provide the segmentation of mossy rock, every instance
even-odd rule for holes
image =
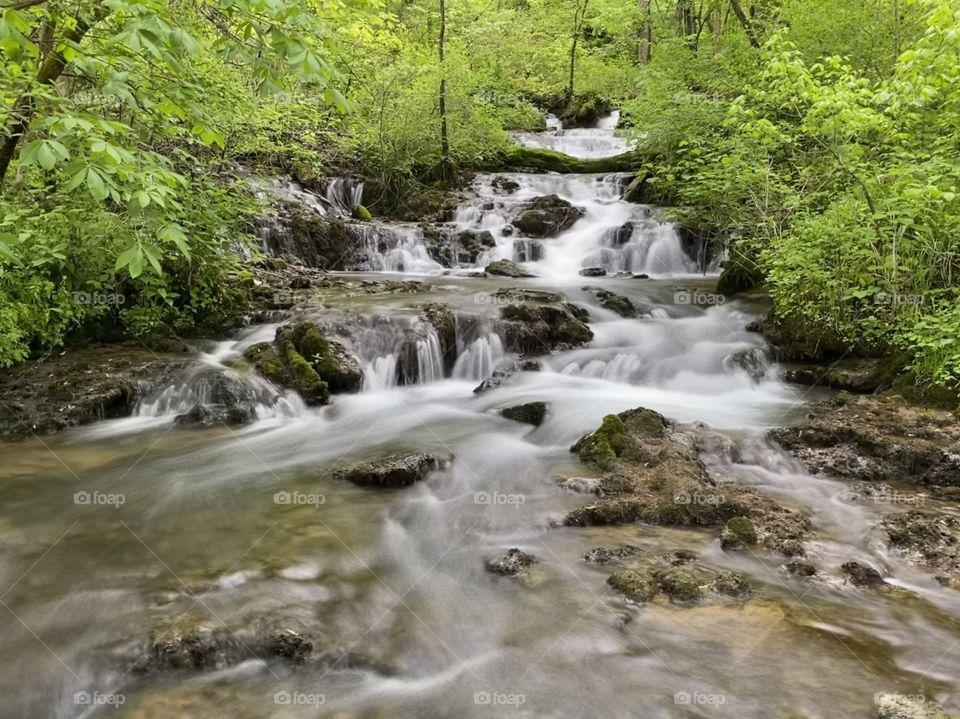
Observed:
[[[578,159],[557,151],[542,148],[512,147],[491,166],[481,169],[500,170],[520,170],[529,169],[566,174],[597,174],[633,171],[644,162],[645,157],[633,151],[607,158],[587,159]]]
[[[286,367],[289,373],[291,388],[298,392],[307,404],[324,404],[329,401],[329,388],[310,363],[297,350],[291,342],[285,342],[283,349],[283,355],[286,361]]]
[[[725,549],[736,549],[751,545],[756,544],[757,540],[757,534],[753,523],[748,517],[742,516],[737,516],[729,519],[721,533],[721,546]]]
[[[660,591],[659,582],[650,573],[637,571],[632,569],[626,569],[614,573],[608,578],[607,583],[610,587],[624,594],[628,599],[638,602],[648,602],[653,600]]]
[[[253,365],[256,372],[271,382],[281,387],[289,384],[290,378],[276,349],[272,343],[263,342],[253,345],[244,352],[244,357]]]
[[[638,444],[638,438],[663,438],[669,422],[661,415],[645,408],[639,408],[616,415],[606,415],[598,429],[583,436],[570,450],[580,455],[581,460],[589,464],[593,464],[603,469],[609,469],[621,458],[630,458]]]
[[[749,582],[742,574],[735,572],[722,572],[711,584],[712,590],[716,593],[739,599],[749,598],[752,594],[752,588]]]
[[[373,219],[369,210],[363,204],[358,204],[352,208],[352,217],[358,221],[369,222]]]
[[[624,296],[613,293],[605,292],[601,298],[601,306],[625,318],[636,318],[638,313],[636,307],[630,299]]]
[[[704,595],[703,583],[699,577],[689,570],[676,568],[663,572],[659,577],[659,587],[674,602],[681,603],[697,601]]]

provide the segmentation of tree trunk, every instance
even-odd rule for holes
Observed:
[[[570,102],[574,96],[575,80],[575,73],[576,53],[579,39],[582,29],[589,0],[576,0],[575,12],[570,54],[568,85],[566,92],[567,101]]]
[[[11,118],[3,130],[4,140],[0,152],[0,185],[2,185],[8,170],[15,156],[19,142],[26,133],[35,113],[35,99],[29,91],[19,97],[14,106]],[[65,70],[67,62],[63,55],[56,47],[51,26],[46,24],[46,30],[41,33],[41,46],[47,46],[49,50],[40,62],[36,79],[36,84],[53,85]],[[63,34],[62,43],[79,42],[89,29],[90,25],[81,18],[77,18],[75,26]]]
[[[441,164],[441,170],[444,182],[448,181],[451,168],[447,113],[447,98],[445,56],[446,22],[446,13],[445,0],[440,0],[440,25],[438,49],[441,76],[438,101],[440,120]]]
[[[646,65],[650,63],[652,58],[652,48],[653,42],[652,33],[651,0],[638,0],[638,6],[641,13],[642,17],[638,40],[638,63],[641,65]]]
[[[737,0],[730,0],[731,7],[733,11],[744,30],[751,44],[755,48],[760,48],[760,42],[755,32],[752,22],[748,18]]]

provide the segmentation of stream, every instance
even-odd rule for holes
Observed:
[[[332,330],[364,367],[364,391],[333,396],[331,406],[311,407],[262,381],[255,388],[258,421],[241,428],[176,428],[172,418],[195,402],[176,384],[142,402],[134,416],[6,446],[0,486],[0,689],[3,717],[235,717],[413,717],[872,717],[878,692],[923,695],[959,711],[960,596],[887,551],[877,532],[878,516],[897,507],[853,500],[846,484],[812,476],[761,437],[766,429],[789,423],[826,392],[785,384],[765,357],[763,339],[745,328],[768,309],[763,299],[715,297],[717,260],[697,259],[657,209],[623,202],[624,176],[509,174],[516,188],[504,194],[491,176],[480,176],[450,222],[452,231],[488,231],[494,240],[473,266],[447,272],[432,260],[414,226],[371,226],[372,272],[349,277],[422,281],[428,289],[419,294],[332,294],[306,315]],[[725,552],[707,530],[647,526],[557,527],[553,522],[589,499],[558,486],[558,478],[596,476],[570,452],[570,445],[610,413],[648,407],[681,424],[702,423],[738,444],[703,457],[715,477],[745,484],[810,517],[816,530],[808,552],[832,567],[853,559],[875,565],[902,592],[870,593],[828,574],[813,582],[782,571],[785,558],[766,552]],[[629,603],[605,584],[611,569],[582,560],[591,548],[626,544],[657,554],[689,549],[707,566],[744,572],[756,589],[750,601],[686,606]],[[496,323],[505,287],[555,291],[588,311],[594,338],[585,347],[544,354],[540,372],[519,372],[499,387],[477,394],[473,389],[510,357]],[[217,627],[239,648],[260,632],[308,634],[325,661],[297,664],[254,656],[207,671],[141,671],[138,667],[154,628],[189,622]],[[408,450],[452,454],[453,463],[406,490],[373,490],[332,478],[337,464]],[[506,228],[522,202],[553,193],[585,210],[582,218],[555,239],[525,240]],[[517,137],[518,141],[590,158],[623,152],[613,117],[594,129]],[[247,347],[273,337],[277,324],[248,327],[229,341],[199,345],[196,368],[222,367]],[[444,302],[457,312],[457,359],[445,367],[435,331],[417,318],[425,302]],[[483,562],[518,546],[541,560],[523,579],[491,575]],[[534,400],[548,403],[546,419],[538,428],[506,420],[496,410]],[[520,260],[533,279],[470,276],[499,258]],[[600,305],[595,287],[629,297],[641,314],[627,320]],[[606,277],[582,277],[583,268],[603,268]]]

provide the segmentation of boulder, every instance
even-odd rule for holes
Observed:
[[[540,426],[545,418],[547,406],[545,402],[538,401],[514,406],[500,410],[500,415],[510,420],[535,426]]]
[[[870,588],[876,588],[884,586],[886,583],[878,571],[872,567],[854,561],[843,563],[841,568],[850,583],[857,587]]]
[[[521,362],[511,362],[500,366],[496,368],[490,377],[484,379],[473,391],[477,395],[497,388],[506,382],[509,378],[522,371],[530,371],[535,372],[543,370],[540,362],[533,360],[528,360]]]
[[[496,260],[489,263],[485,269],[486,273],[490,275],[507,277],[512,278],[529,278],[535,276],[522,269],[514,262],[507,260]]]
[[[607,275],[606,269],[601,267],[590,267],[579,270],[579,275],[586,277],[603,277]]]
[[[934,571],[938,580],[945,585],[960,588],[960,520],[950,514],[913,510],[885,515],[880,524],[887,536],[891,547],[899,551],[911,562]]]
[[[491,184],[495,192],[506,194],[511,194],[521,188],[520,183],[511,178],[502,175],[496,177],[492,180]]]
[[[512,221],[512,225],[527,236],[540,239],[554,237],[571,228],[586,213],[555,194],[537,198],[523,205],[520,209],[520,214]]]
[[[507,305],[501,308],[502,333],[507,351],[530,355],[543,354],[556,349],[581,346],[593,339],[593,333],[585,321],[585,312],[571,304],[535,304],[526,303]]]
[[[626,297],[601,288],[589,287],[585,287],[584,289],[593,293],[600,303],[602,307],[619,315],[625,318],[634,318],[638,316],[638,310],[632,301]]]
[[[355,464],[337,469],[333,473],[334,478],[349,481],[362,486],[397,488],[409,486],[424,479],[430,472],[441,468],[449,464],[451,458],[429,453],[421,452],[404,455],[396,455],[377,460]]]
[[[643,407],[604,418],[600,427],[580,438],[570,449],[584,462],[604,472],[596,491],[597,500],[567,513],[562,522],[569,526],[617,525],[638,522],[669,526],[704,526],[736,532],[737,541],[742,542],[741,536],[770,550],[791,556],[803,553],[802,542],[813,531],[809,519],[780,505],[752,489],[734,484],[718,484],[709,474],[699,455],[697,437],[678,430],[660,414]],[[733,518],[739,518],[729,527],[725,525]],[[753,535],[747,531],[751,524]]]

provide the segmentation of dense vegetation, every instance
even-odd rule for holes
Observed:
[[[316,175],[349,172],[363,175],[377,189],[373,210],[391,213],[456,182],[471,170],[497,166],[510,146],[508,131],[543,127],[542,108],[585,122],[616,105],[642,153],[643,195],[667,205],[731,250],[729,287],[766,282],[781,320],[820,357],[903,352],[919,385],[948,387],[960,384],[960,304],[957,299],[960,241],[960,0],[464,0],[24,0],[1,3],[0,284],[0,366],[81,336],[164,335],[218,326],[232,313],[246,272],[237,260],[257,207],[241,168]]]

